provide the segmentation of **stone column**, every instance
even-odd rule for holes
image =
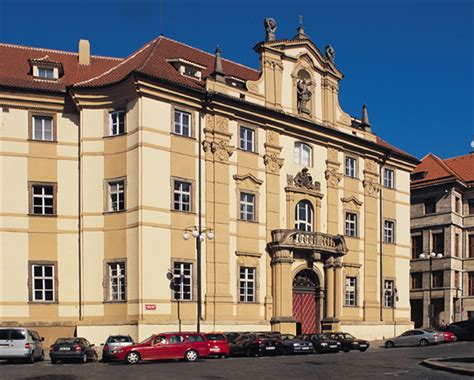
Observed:
[[[292,275],[291,266],[294,261],[291,251],[287,249],[278,248],[274,248],[271,260],[273,281],[273,300],[274,304],[273,311],[273,317],[271,321],[273,331],[279,331],[282,333],[287,333],[296,334],[296,326],[295,321],[292,315]]]
[[[334,267],[332,257],[327,260],[324,266],[325,272],[325,302],[326,300],[325,307],[325,319],[330,319],[334,318]]]
[[[335,274],[334,276],[335,298],[334,318],[340,319],[342,312],[343,289],[342,266],[342,261],[340,257],[335,260],[334,269]]]

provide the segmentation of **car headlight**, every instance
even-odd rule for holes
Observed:
[[[294,347],[299,347],[300,345],[300,343],[294,343],[294,345],[293,343]]]
[[[122,350],[115,350],[111,353],[116,354],[121,353],[124,351]]]
[[[320,346],[326,346],[329,344],[324,342],[320,344],[322,345]]]

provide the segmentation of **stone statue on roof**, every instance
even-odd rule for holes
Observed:
[[[265,40],[267,41],[271,41],[275,40],[275,32],[277,28],[277,24],[274,18],[265,18],[264,21],[264,26],[266,31],[266,35]]]
[[[311,111],[308,106],[310,100],[312,95],[310,87],[311,85],[311,80],[303,78],[298,80],[297,85],[297,107],[298,113],[303,114],[310,115]]]
[[[325,56],[327,60],[334,63],[335,59],[335,50],[331,45],[327,45],[325,49]]]

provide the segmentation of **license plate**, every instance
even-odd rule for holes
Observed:
[[[304,347],[301,349],[305,350],[309,350],[309,347]]]
[[[366,345],[364,344],[360,344],[360,347],[366,347]]]
[[[221,350],[218,348],[210,348],[210,351],[214,352],[218,352]]]
[[[266,347],[266,350],[275,350],[275,347]]]
[[[328,347],[332,348],[336,348],[338,346],[336,345],[331,345]]]
[[[60,351],[70,351],[70,348],[68,347],[60,347]]]

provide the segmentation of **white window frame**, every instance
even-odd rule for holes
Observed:
[[[245,302],[252,303],[256,301],[256,296],[255,298],[256,290],[256,267],[247,267],[241,266],[239,270],[239,302]]]
[[[118,111],[113,111],[109,113],[109,126],[110,124],[109,135],[112,136],[116,136],[121,135],[125,133],[125,127],[126,111],[124,110],[116,110]],[[114,118],[115,116],[115,120],[114,122]]]
[[[252,193],[246,192],[241,191],[239,197],[240,220],[249,221],[255,221],[256,219],[255,215],[256,207],[256,195]]]
[[[36,115],[32,115],[32,127],[31,136],[33,140],[40,141],[54,141],[54,119],[52,116]],[[49,131],[50,135],[50,139],[46,138],[47,132],[48,132],[48,128],[45,122],[50,121]],[[36,121],[42,121],[37,134],[36,128]]]
[[[351,212],[346,212],[345,217],[345,235],[351,237],[357,237],[358,235],[358,214]],[[354,217],[353,219],[351,218]]]
[[[55,215],[55,207],[54,203],[55,201],[54,196],[55,194],[54,185],[38,184],[31,184],[32,200],[32,214],[39,215]],[[41,188],[41,194],[35,194],[35,188]],[[52,194],[46,194],[45,188],[51,188]],[[52,199],[51,205],[46,205],[46,199]],[[40,205],[35,205],[35,199],[40,199]],[[39,207],[41,208],[41,212],[36,212],[34,208]],[[46,213],[46,209],[51,209],[52,213]]]
[[[384,280],[384,307],[393,307],[394,281],[392,280]]]
[[[395,171],[392,169],[388,168],[384,168],[384,187],[392,189],[394,188],[395,178]]]
[[[353,276],[348,276],[346,277],[345,286],[345,306],[357,306],[357,277]]]
[[[173,281],[174,285],[173,292],[175,300],[184,301],[191,301],[193,296],[193,264],[188,262],[181,262],[177,261],[173,263]],[[185,286],[189,286],[189,292],[185,292]]]
[[[108,271],[109,301],[126,301],[126,269],[125,262],[122,261],[118,262],[108,262]],[[114,275],[114,269],[117,272]]]
[[[309,145],[305,143],[301,142],[296,142],[295,145],[294,149],[295,157],[295,163],[301,165],[308,167],[312,167],[312,147]],[[306,152],[306,157],[305,155]]]
[[[55,72],[54,68],[51,67],[37,66],[37,77],[43,79],[56,79]],[[45,73],[51,73],[51,76],[50,76]],[[41,76],[42,72],[47,75],[42,75]]]
[[[239,148],[242,150],[251,152],[255,152],[255,130],[252,128],[247,127],[243,126],[240,126],[239,135]]]
[[[395,222],[391,220],[384,220],[384,243],[394,243],[395,241]]]
[[[345,159],[345,175],[352,178],[357,178],[357,159],[351,156],[346,156]]]
[[[313,231],[314,210],[311,203],[307,200],[299,201],[295,207],[295,229],[302,231]],[[303,218],[300,219],[300,211],[304,212]]]
[[[175,134],[187,137],[191,137],[192,133],[191,127],[192,125],[192,114],[189,112],[177,109],[174,110],[173,121],[173,130],[174,134]],[[188,124],[186,125],[185,126],[184,119],[185,121],[185,116],[187,116]],[[177,121],[177,117],[178,115],[178,119]]]
[[[56,302],[55,279],[55,265],[51,264],[31,264],[31,278],[32,300],[34,302]],[[45,267],[52,267],[52,275],[48,277],[45,273]],[[35,276],[35,268],[40,267],[42,272],[40,276]],[[42,289],[36,289],[35,285],[36,281],[41,281],[42,285]],[[47,301],[46,297],[46,292],[52,292],[52,299]],[[52,285],[51,288],[46,288],[46,281],[49,281],[50,280]],[[41,292],[41,297],[37,299],[36,292]]]
[[[125,197],[125,180],[121,179],[111,180],[107,181],[108,203],[108,212],[118,212],[126,210]],[[120,203],[124,204],[120,209]],[[116,199],[113,200],[114,195]]]
[[[174,179],[173,182],[173,210],[177,211],[186,212],[192,212],[192,183],[184,180]],[[186,202],[182,199],[187,196],[190,202]],[[189,186],[188,190],[184,190],[184,186]],[[178,196],[178,199],[175,197]],[[175,187],[178,186],[178,188]]]

